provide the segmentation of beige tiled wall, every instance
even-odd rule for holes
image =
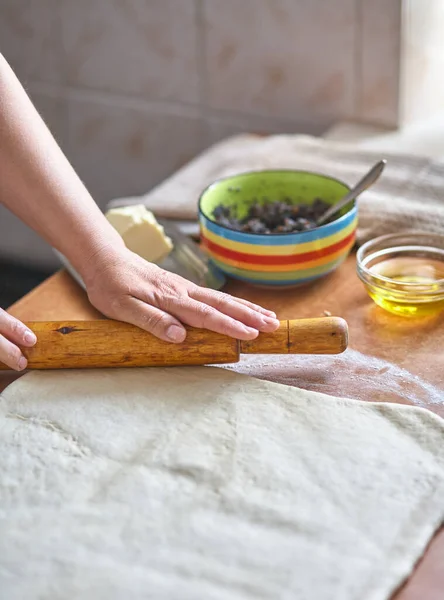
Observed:
[[[268,0],[207,0],[203,6],[203,20],[205,40],[205,100],[209,108],[292,119],[300,118],[325,122],[353,111],[355,90],[354,84],[355,12],[355,0],[314,1]]]
[[[212,142],[239,131],[321,133],[338,119],[353,118],[392,125],[398,122],[400,13],[402,0],[0,0],[0,48],[17,72],[76,169],[102,207],[114,196],[137,194],[148,190]],[[3,231],[4,213],[0,213],[0,252],[19,252],[20,236]],[[36,260],[47,255],[37,241]]]
[[[444,110],[444,0],[405,0],[403,11],[404,22],[402,44],[402,90],[401,121],[406,123],[423,119],[425,114],[429,116]]]
[[[359,16],[358,22],[360,45],[357,57],[356,84],[356,113],[355,118],[359,121],[381,125],[393,126],[398,124],[399,120],[400,68],[400,49],[402,30],[402,0],[362,0],[358,5]]]

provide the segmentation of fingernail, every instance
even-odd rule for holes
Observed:
[[[272,318],[276,319],[276,313],[272,311],[266,310],[266,314]]]
[[[19,370],[23,370],[26,368],[27,364],[27,360],[26,358],[22,356],[19,360],[18,364]]]
[[[245,332],[249,334],[253,334],[258,335],[258,330],[247,326],[244,326],[243,328]]]
[[[186,333],[184,329],[177,325],[171,325],[167,330],[166,334],[169,340],[170,340],[174,342],[183,342],[186,336]]]
[[[267,317],[263,317],[262,320],[264,324],[268,326],[269,325],[277,326],[279,325],[279,321],[275,318]]]
[[[24,335],[24,341],[27,345],[28,344],[32,345],[36,343],[37,339],[35,335],[32,331],[28,330],[27,330]]]

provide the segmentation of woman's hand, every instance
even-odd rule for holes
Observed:
[[[161,339],[175,343],[181,343],[187,335],[183,324],[210,330],[244,340],[254,339],[259,331],[270,332],[276,330],[279,324],[274,313],[244,300],[235,298],[223,293],[200,287],[174,274],[169,273],[149,263],[125,248],[114,252],[108,251],[91,261],[88,274],[82,273],[90,300],[95,307],[108,317],[131,323],[154,334]],[[27,360],[19,347],[32,347],[37,341],[35,334],[17,319],[0,308],[0,361],[16,371],[23,371],[27,366]]]
[[[37,342],[36,335],[17,319],[8,314],[4,310],[0,309],[0,361],[15,370],[20,371],[24,370],[27,365],[27,360],[18,346],[31,347]]]
[[[243,340],[255,339],[259,332],[274,332],[279,324],[274,313],[244,300],[235,298],[220,292],[200,287],[174,274],[165,271],[124,248],[115,252],[108,250],[94,257],[82,274],[91,303],[106,316],[133,324],[166,341],[180,343],[186,338],[186,331],[182,324],[210,330]]]

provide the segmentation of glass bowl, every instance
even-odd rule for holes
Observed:
[[[422,317],[436,314],[444,310],[444,235],[414,232],[410,233],[386,235],[367,242],[357,252],[357,272],[369,295],[377,305],[389,312],[404,317]]]

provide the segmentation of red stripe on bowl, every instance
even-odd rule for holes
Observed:
[[[347,247],[354,239],[355,235],[355,230],[345,238],[336,243],[316,251],[312,251],[301,254],[287,255],[280,256],[272,255],[263,255],[238,252],[225,248],[211,241],[202,234],[201,239],[202,245],[210,250],[222,256],[235,261],[239,261],[252,264],[280,265],[293,264],[298,264],[328,256],[338,251]]]

